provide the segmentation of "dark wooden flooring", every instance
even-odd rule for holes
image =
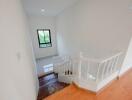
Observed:
[[[38,100],[41,100],[54,93],[66,87],[67,85],[68,87],[68,84],[60,82],[58,82],[57,74],[53,73],[50,74],[39,78],[39,84],[40,88],[39,91]]]

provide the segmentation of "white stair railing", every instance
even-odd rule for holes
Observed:
[[[117,65],[119,58],[122,53],[119,53],[115,55],[100,62],[98,67],[97,78],[96,76],[96,81],[100,80],[100,81],[104,79],[113,73],[117,71],[119,72],[120,71],[120,67],[118,66]]]
[[[106,60],[91,59],[84,57],[82,53],[80,53],[80,61],[78,69],[79,77],[79,78],[83,78],[87,79],[87,78],[91,79],[90,78],[97,82],[103,80],[107,77],[113,73],[117,71],[120,71],[120,67],[118,65],[117,67],[118,60],[121,54],[122,54],[121,52],[117,54],[114,55],[114,56],[104,59]]]
[[[69,57],[65,57],[65,59],[63,61],[56,64],[54,64],[54,68],[55,72],[57,72],[59,74],[68,75],[69,73],[69,75],[73,73],[73,68],[74,64],[71,58]]]
[[[118,53],[113,56],[109,57],[105,59],[100,60],[98,59],[91,59],[83,55],[83,53],[80,53],[80,55],[79,59],[68,57],[65,58],[69,58],[60,63],[55,65],[58,71],[58,75],[59,81],[65,82],[68,83],[74,82],[75,83],[79,86],[86,89],[96,92],[107,84],[114,78],[118,76],[120,69],[120,68],[118,65],[117,67],[118,61],[122,53],[120,53],[122,52]]]
[[[78,69],[78,76],[75,77],[77,77],[75,81],[76,84],[83,88],[88,89],[92,91],[96,92],[100,89],[106,85],[112,80],[117,77],[118,77],[118,75],[120,71],[121,67],[117,66],[118,62],[119,59],[122,53],[121,52],[116,54],[115,55],[105,59],[100,60],[98,59],[89,59],[88,57],[84,56],[83,57],[83,53],[80,53],[80,59]]]

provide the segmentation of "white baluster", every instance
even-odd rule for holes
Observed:
[[[111,68],[113,63],[113,59],[115,58],[112,58],[110,62],[109,70],[109,74],[111,74]]]
[[[67,72],[67,63],[65,62],[64,64],[65,72]]]
[[[118,55],[116,58],[116,59],[114,71],[116,71],[118,66],[117,65],[119,57]]]
[[[82,62],[80,58],[79,67],[78,65],[78,70],[79,78],[81,78],[81,70]]]
[[[104,78],[106,78],[107,74],[107,70],[109,63],[109,61],[106,61],[106,65],[104,74]]]
[[[96,82],[98,82],[99,78],[100,70],[101,66],[101,62],[100,64],[99,62],[98,67],[96,78]]]
[[[112,60],[112,62],[110,72],[113,73],[113,71],[115,60],[115,56]]]
[[[73,59],[72,62],[72,74],[74,74],[75,70],[74,71],[75,67],[74,69],[75,63]]]
[[[111,59],[107,61],[108,63],[108,65],[106,71],[106,75],[107,77],[110,73],[110,70],[109,70],[111,66]]]
[[[89,70],[90,70],[90,61],[87,61],[87,74],[89,74]],[[88,75],[87,76],[88,76]]]
[[[104,65],[102,70],[102,74],[101,77],[102,75],[101,80],[103,80],[104,79],[105,71],[107,63],[108,62],[104,62]]]

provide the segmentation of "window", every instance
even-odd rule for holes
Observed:
[[[50,64],[43,66],[44,73],[47,73],[45,74],[52,72],[53,72],[53,64]]]
[[[49,29],[38,29],[37,31],[38,35],[39,47],[42,48],[51,47],[52,46],[51,39],[51,34]]]

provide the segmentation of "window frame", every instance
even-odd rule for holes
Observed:
[[[51,34],[51,33],[50,29],[37,29],[37,33],[38,37],[39,48],[45,48],[52,47]],[[50,42],[46,43],[40,43],[39,32],[40,31],[49,31],[49,36]],[[46,44],[44,45],[49,44],[50,44],[50,46],[42,47],[41,46],[42,44]]]

